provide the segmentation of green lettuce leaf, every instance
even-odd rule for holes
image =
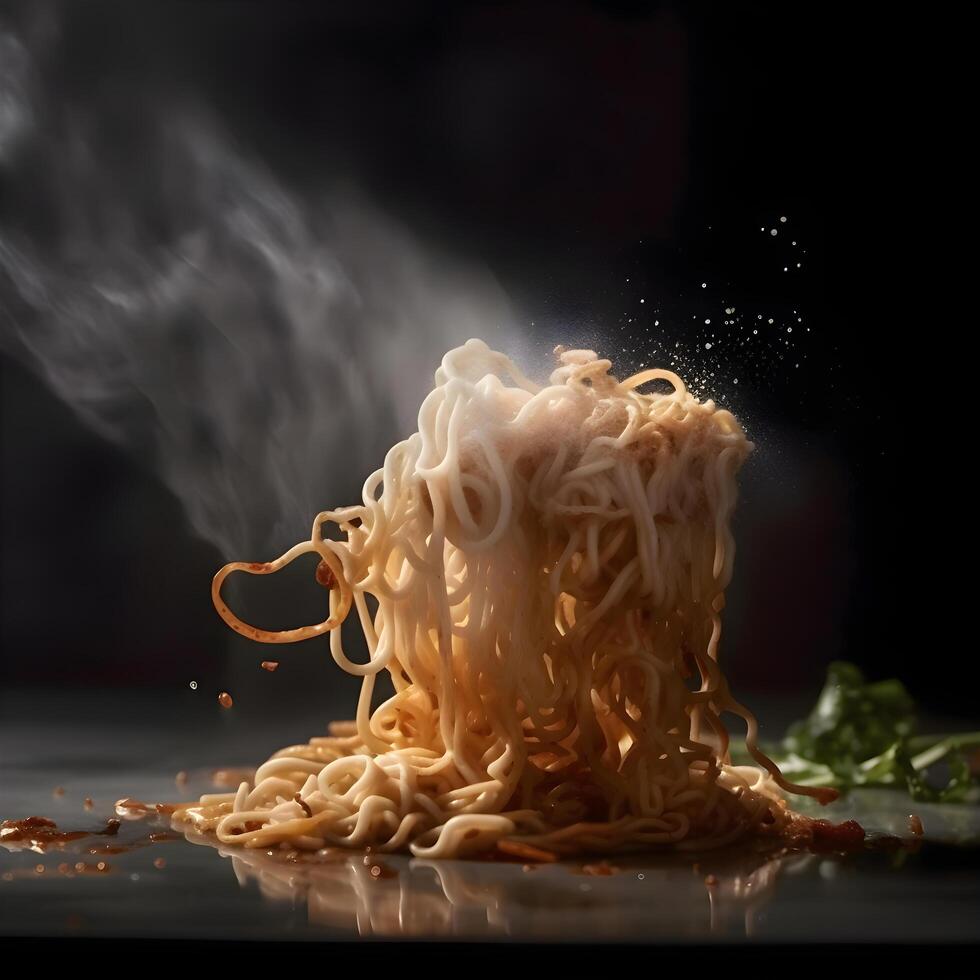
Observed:
[[[807,717],[793,724],[780,744],[764,747],[790,781],[803,785],[823,785],[845,790],[856,786],[904,788],[917,800],[958,803],[972,797],[980,783],[970,761],[980,747],[980,732],[941,736],[916,736],[917,721],[915,704],[904,685],[897,679],[869,683],[856,665],[840,661],[830,664],[826,682],[813,710]]]

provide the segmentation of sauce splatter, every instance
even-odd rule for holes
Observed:
[[[4,844],[20,844],[39,853],[44,853],[55,848],[63,848],[67,843],[91,836],[113,836],[118,833],[120,822],[114,819],[107,821],[105,829],[101,831],[60,831],[54,821],[43,817],[33,816],[18,820],[6,820],[0,823],[0,841]]]
[[[558,854],[521,842],[503,839],[497,841],[496,846],[498,851],[509,857],[517,858],[525,862],[552,863],[558,861]]]
[[[221,692],[218,696],[218,702],[223,709],[230,709],[233,705],[233,700],[230,694],[226,692]]]
[[[851,820],[838,824],[834,824],[826,820],[813,820],[812,825],[812,841],[814,850],[851,850],[863,846],[866,835],[862,826],[855,821]]]

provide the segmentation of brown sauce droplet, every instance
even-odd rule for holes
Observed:
[[[104,874],[108,873],[112,870],[110,865],[103,861],[100,861],[95,864],[91,864],[81,861],[74,864],[74,874],[69,873],[72,878],[76,874]]]
[[[218,696],[218,702],[221,707],[225,709],[230,709],[233,705],[233,700],[231,696],[228,692],[221,692]]]
[[[389,879],[396,878],[399,872],[386,865],[377,863],[370,866],[369,873],[374,880]]]
[[[262,661],[260,666],[264,670],[269,672],[273,672],[277,670],[279,666],[279,661]]]
[[[242,834],[256,831],[261,829],[263,825],[260,821],[250,820],[245,822],[243,826],[235,828],[230,831],[231,834],[237,836]]]
[[[316,569],[316,582],[327,589],[331,589],[335,588],[337,584],[337,580],[333,570],[322,558]]]
[[[583,874],[593,876],[611,876],[620,873],[620,869],[618,867],[611,865],[606,861],[601,861],[597,863],[583,865],[581,869]]]
[[[163,858],[156,858],[153,862],[154,867],[159,870],[165,869],[166,865],[166,860]]]

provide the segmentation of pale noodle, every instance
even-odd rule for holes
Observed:
[[[272,756],[237,793],[214,795],[175,814],[226,842],[254,848],[282,844],[308,850],[334,845],[405,851],[429,858],[469,855],[492,847],[503,838],[562,854],[660,846],[697,849],[721,845],[752,831],[779,832],[790,818],[779,789],[830,800],[834,791],[791,785],[756,746],[757,721],[731,694],[717,661],[725,589],[731,578],[735,551],[729,523],[736,499],[736,473],[752,447],[732,414],[693,397],[673,372],[649,369],[620,382],[592,351],[564,351],[547,387],[532,384],[508,358],[473,340],[446,355],[419,413],[419,431],[395,446],[364,487],[362,504],[317,515],[311,538],[269,564],[227,564],[214,579],[213,598],[220,614],[233,629],[262,642],[289,643],[329,632],[331,654],[343,669],[364,679],[354,722]],[[229,610],[219,592],[230,573],[270,574],[308,552],[321,558],[320,579],[330,586],[329,617],[317,625],[277,633],[251,627]],[[762,768],[730,766],[725,711],[746,721],[746,747]],[[367,663],[353,663],[344,652],[339,626],[354,609],[370,650]],[[395,695],[371,711],[376,676],[389,671]],[[335,522],[347,540],[323,539],[322,525]],[[674,390],[640,392],[652,380]]]

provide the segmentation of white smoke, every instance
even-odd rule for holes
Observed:
[[[153,97],[146,117],[128,122],[121,139],[98,103],[66,111],[23,42],[0,31],[0,177],[15,190],[23,183],[43,214],[0,227],[0,349],[27,362],[91,427],[152,465],[182,501],[192,526],[229,556],[266,556],[303,536],[317,510],[340,504],[381,461],[389,444],[413,431],[418,407],[444,351],[474,335],[506,348],[509,316],[504,297],[489,275],[434,253],[348,191],[324,191],[315,196],[289,191],[267,170],[237,151],[204,107]]]

